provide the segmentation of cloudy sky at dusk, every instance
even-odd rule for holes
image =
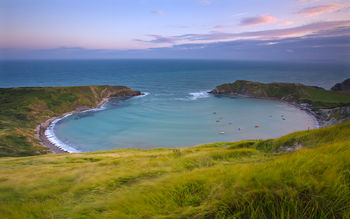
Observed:
[[[218,0],[98,0],[0,0],[0,52],[1,58],[137,58],[199,58],[252,59],[273,59],[277,57],[283,59],[291,58],[328,59],[345,60],[350,58],[350,0],[265,0],[246,0],[242,1]]]

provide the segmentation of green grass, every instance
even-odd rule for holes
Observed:
[[[155,149],[149,150],[127,149],[79,154],[70,154],[48,155],[14,158],[0,158],[0,215],[4,218],[350,218],[350,122],[337,126],[293,133],[277,139],[255,141],[251,140],[200,145],[188,148],[174,149]],[[290,152],[283,150],[287,147],[294,147],[303,145],[303,149]]]
[[[96,86],[48,88],[22,88],[0,89],[0,156],[13,156],[0,158],[0,218],[7,218],[350,218],[350,122],[331,127],[307,131],[295,132],[277,139],[257,140],[249,140],[198,145],[190,148],[172,149],[161,148],[148,150],[131,149],[75,154],[53,154],[37,156],[27,156],[47,153],[34,136],[36,126],[49,118],[75,109],[81,106],[93,107],[106,96],[125,96],[133,91],[124,87]],[[256,96],[273,96],[281,98],[292,94],[298,101],[311,103],[318,108],[341,106],[349,104],[348,93],[326,91],[319,88],[300,85],[287,84],[267,86],[261,89],[261,83],[249,82],[251,90]],[[235,89],[243,89],[237,83]]]
[[[239,80],[233,83],[220,85],[216,88],[223,94],[230,94],[230,93],[251,95],[255,97],[272,98],[283,99],[290,102],[304,103],[308,103],[312,105],[314,109],[329,108],[339,107],[344,106],[350,106],[350,93],[346,91],[335,91],[325,90],[321,88],[312,86],[308,86],[300,84],[284,83],[270,83],[266,84],[257,82]]]
[[[32,88],[0,88],[0,156],[23,156],[43,154],[50,152],[47,148],[43,147],[35,137],[35,130],[36,126],[50,118],[55,116],[59,116],[67,112],[72,111],[81,106],[92,107],[96,106],[103,98],[111,96],[123,96],[134,92],[130,89],[122,86],[80,86],[78,87],[54,87]]]
[[[319,89],[311,88],[305,88],[307,93],[310,95],[312,103],[315,107],[322,108],[328,108],[340,106],[349,106],[350,100],[350,94],[349,92],[339,91],[331,91]]]

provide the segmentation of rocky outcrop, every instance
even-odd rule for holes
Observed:
[[[350,90],[350,78],[345,80],[341,83],[338,83],[334,85],[331,89],[331,90],[336,91],[341,91]]]
[[[329,109],[321,109],[317,110],[317,114],[323,122],[322,126],[329,126],[342,123],[350,120],[350,107],[335,107],[337,108]]]
[[[100,96],[103,100],[103,98],[122,97],[129,97],[141,95],[142,93],[139,91],[132,90],[131,88],[125,87],[121,89],[120,87],[116,86],[107,86],[100,92]]]

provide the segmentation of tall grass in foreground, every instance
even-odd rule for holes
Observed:
[[[19,158],[0,158],[0,215],[4,218],[350,218],[350,122],[338,126],[316,130],[293,133],[278,139],[209,144],[190,148],[174,149],[134,150],[129,149],[81,154],[50,155]],[[304,145],[303,149],[287,153],[282,150],[297,145]]]

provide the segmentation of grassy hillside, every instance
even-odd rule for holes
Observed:
[[[129,149],[79,154],[56,154],[16,158],[0,158],[0,215],[4,218],[350,218],[350,122],[336,126],[308,131],[296,132],[280,138],[260,141],[249,141],[209,144],[190,148],[176,149],[161,149],[143,150]],[[304,148],[296,151],[285,152],[300,145]]]
[[[327,108],[331,108],[345,106],[350,106],[350,91],[332,91],[326,90],[322,88],[312,86],[308,86],[300,84],[286,83],[269,83],[265,84],[263,83],[240,80],[237,80],[236,82],[229,84],[224,84],[216,87],[211,93],[218,94],[238,94],[251,96],[256,97],[269,98],[273,98],[285,100],[289,102],[306,103],[311,104],[314,109]]]
[[[35,127],[39,124],[54,116],[58,116],[66,112],[72,111],[82,106],[89,107],[94,107],[105,98],[116,96],[134,95],[134,91],[129,88],[121,86],[80,86],[78,87],[55,87],[33,88],[0,88],[0,156],[20,156],[44,154],[49,152],[48,149],[40,145],[39,140],[35,138]]]

